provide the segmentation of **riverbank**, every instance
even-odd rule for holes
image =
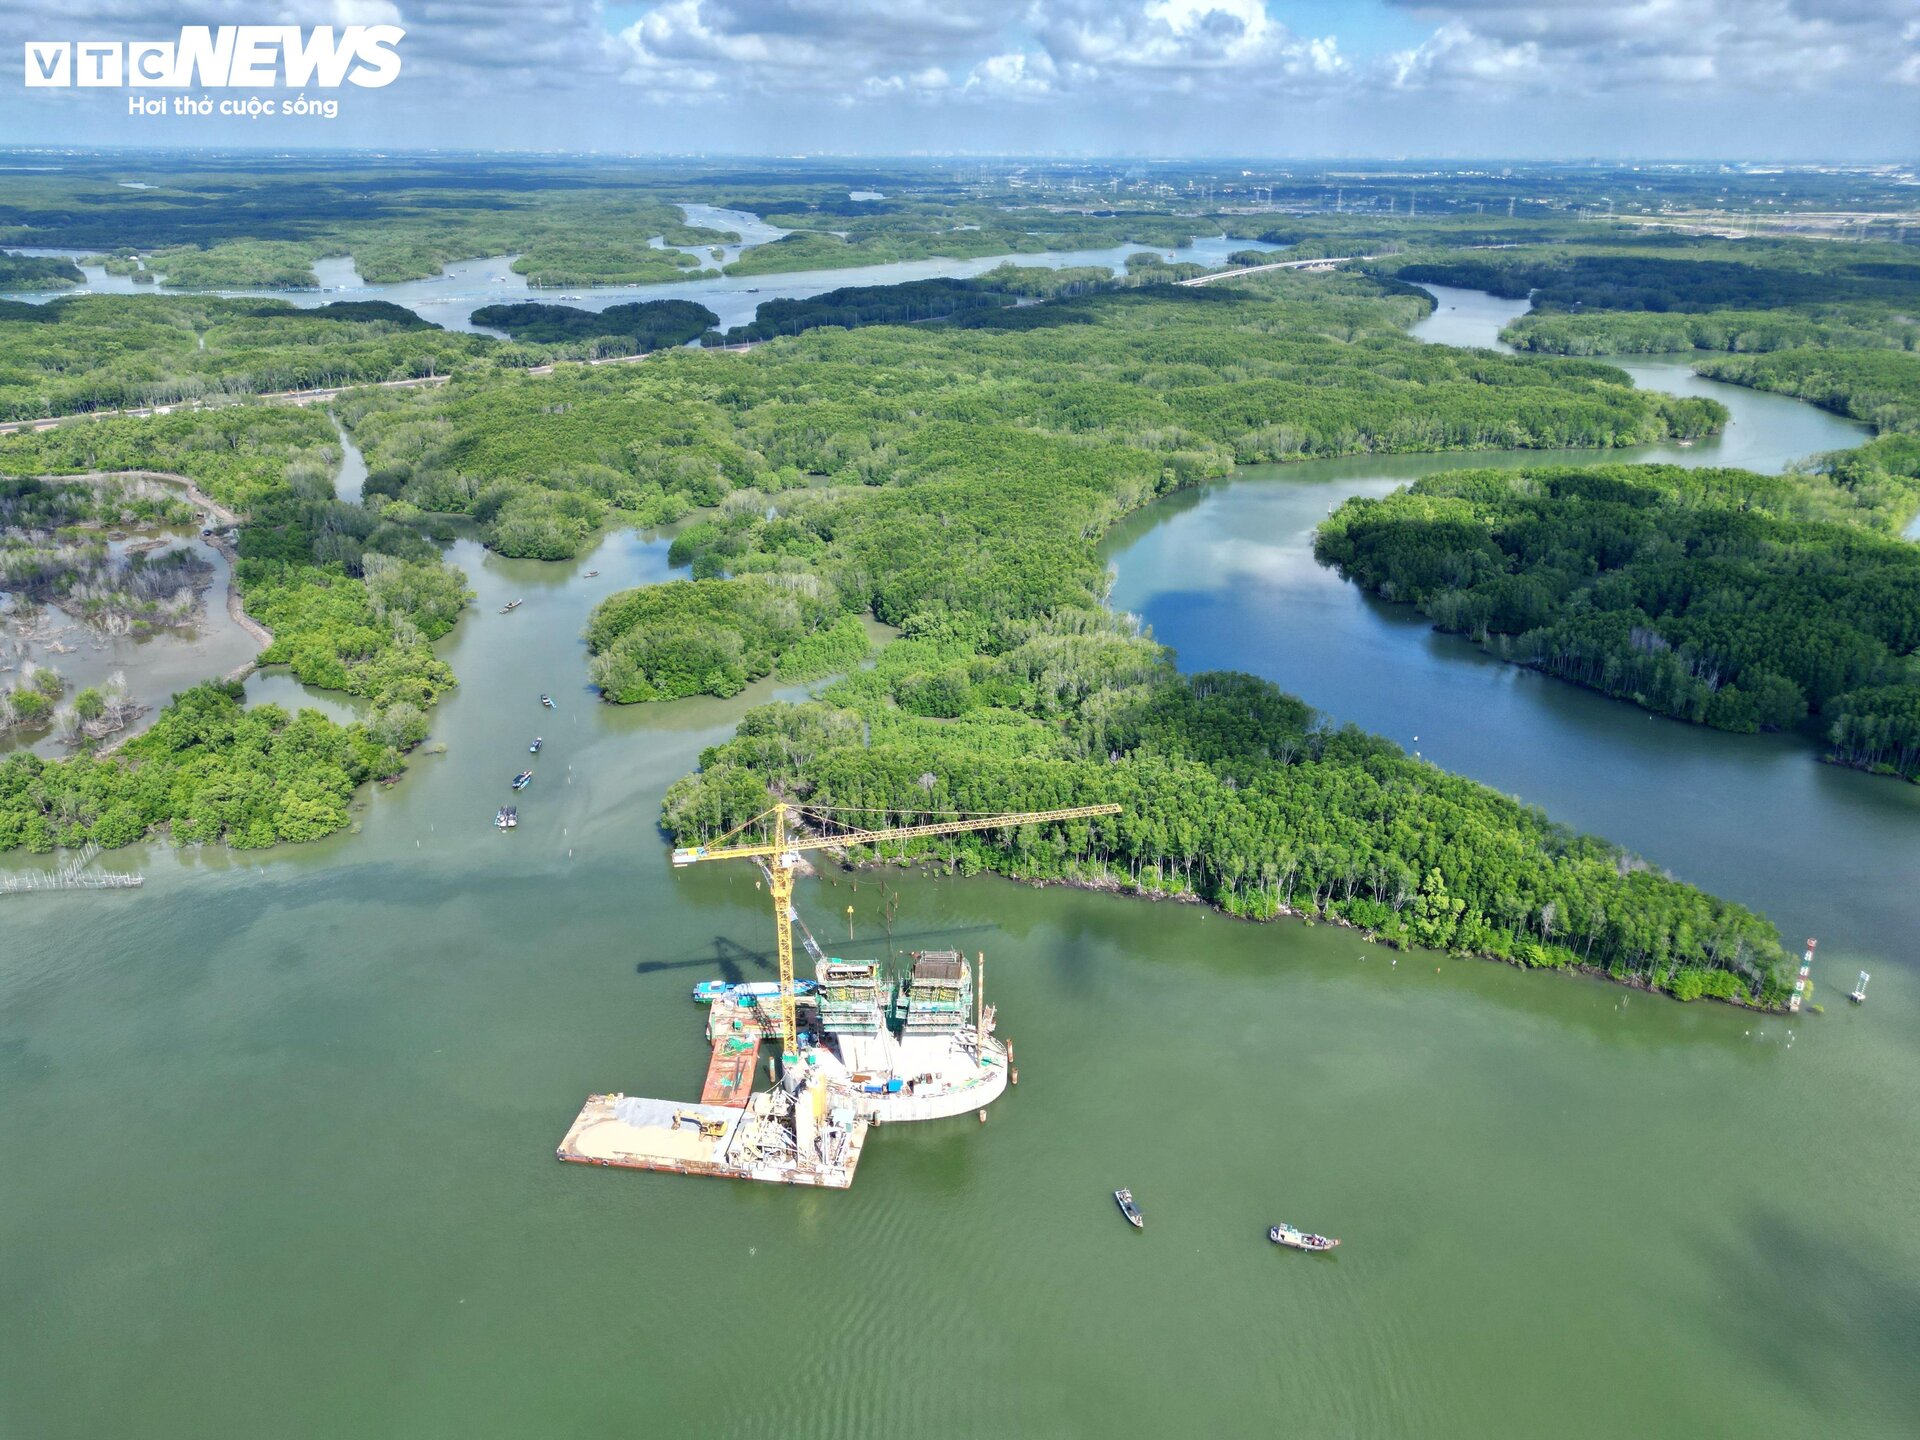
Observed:
[[[1075,874],[1053,877],[1001,876],[1011,882],[1036,890],[1064,889],[1117,898],[1200,908],[1208,914],[1242,924],[1260,926],[1292,921],[1310,928],[1321,923],[1357,935],[1366,942],[1406,956],[1496,962],[1522,972],[1543,971],[1632,989],[1682,1005],[1705,999],[1762,1015],[1789,1013],[1787,993],[1770,1003],[1747,993],[1709,993],[1680,997],[1661,987],[1648,974],[1587,963],[1568,952],[1551,959],[1529,959],[1485,949],[1431,951],[1328,910],[1309,912],[1280,902],[1270,915],[1239,914],[1195,892],[1143,885],[1109,874]],[[855,875],[878,871],[908,872],[936,880],[965,879],[962,871],[933,859],[849,860],[841,850],[827,849],[844,872]]]

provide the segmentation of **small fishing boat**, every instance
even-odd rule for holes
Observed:
[[[592,569],[584,572],[584,578],[594,578],[600,575],[600,571],[596,569]]]
[[[517,773],[512,782],[512,788],[516,791],[522,790],[528,786],[533,778],[533,772],[529,770]]]
[[[1869,973],[1863,970],[1859,975],[1859,979],[1855,990],[1850,993],[1849,997],[1852,1002],[1858,1004],[1863,1004],[1866,997],[1866,988],[1870,978]]]
[[[517,809],[513,807],[502,807],[496,814],[495,825],[503,831],[517,827]]]
[[[509,613],[516,609],[524,603],[523,599],[516,598],[503,606],[500,613]]]
[[[551,709],[556,708],[555,703],[548,694],[542,693],[539,697],[540,703],[545,707]]]
[[[529,747],[529,753],[538,754],[542,748],[544,742],[542,737],[535,736]]]
[[[1283,1222],[1270,1228],[1269,1237],[1273,1243],[1287,1247],[1310,1252],[1325,1252],[1337,1247],[1341,1242],[1337,1239],[1299,1230]]]
[[[1144,1229],[1144,1217],[1136,1203],[1130,1190],[1125,1188],[1114,1191],[1114,1197],[1121,1211],[1129,1223],[1136,1229]]]

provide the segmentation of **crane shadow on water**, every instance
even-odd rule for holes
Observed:
[[[636,963],[635,972],[641,976],[689,970],[717,972],[718,977],[730,984],[745,983],[750,971],[764,975],[775,974],[775,960],[771,953],[752,949],[723,936],[715,936],[708,952],[687,959],[645,960]]]

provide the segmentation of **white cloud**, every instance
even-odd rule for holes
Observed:
[[[1458,142],[1458,120],[1492,112],[1506,97],[1554,97],[1541,133],[1610,116],[1643,135],[1658,106],[1780,119],[1767,133],[1857,140],[1864,120],[1876,137],[1840,148],[1907,147],[1920,131],[1920,0],[1354,0],[1411,15],[1425,38],[1386,52],[1354,53],[1351,34],[1306,34],[1288,26],[1286,0],[7,0],[0,4],[0,45],[18,55],[20,40],[75,35],[159,37],[185,23],[403,24],[405,80],[381,101],[440,118],[455,134],[492,135],[554,102],[540,124],[544,136],[571,133],[565,117],[711,100],[733,107],[723,120],[711,110],[686,128],[779,147],[790,130],[866,143],[858,117],[809,128],[811,117],[863,110],[916,115],[888,137],[968,145],[1073,137],[1076,145],[1137,138],[1144,120],[1171,137],[1217,121],[1200,113],[1230,110],[1245,134],[1312,134],[1345,145],[1381,142],[1376,115],[1409,117],[1387,147]],[[1049,127],[983,116],[994,100],[1050,109]],[[679,131],[648,121],[649,135]],[[610,32],[609,5],[624,23]],[[1748,134],[1743,121],[1722,136]]]
[[[332,0],[327,18],[337,26],[353,25],[403,24],[399,6],[390,0]],[[325,23],[313,21],[309,18],[307,23]],[[309,9],[308,18],[313,13]]]
[[[1545,88],[1559,93],[1618,94],[1663,90],[1692,99],[1706,86],[1726,90],[1762,86],[1801,93],[1854,81],[1870,85],[1895,73],[1916,42],[1901,33],[1913,0],[1552,0],[1389,0],[1438,24],[1425,43],[1388,57],[1386,76],[1398,88],[1422,86]]]
[[[1091,0],[1037,0],[1031,13],[1034,30],[1058,65],[1082,87],[1110,82],[1130,87],[1155,84],[1182,86],[1209,75],[1261,89],[1277,81],[1343,76],[1350,68],[1334,36],[1301,38],[1270,16],[1262,0],[1149,0],[1120,7]]]
[[[969,75],[962,89],[997,98],[1034,99],[1046,96],[1053,91],[1057,72],[1052,58],[1045,52],[1012,51],[989,57],[978,64]]]

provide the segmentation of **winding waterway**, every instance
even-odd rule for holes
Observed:
[[[187,291],[107,274],[100,265],[82,265],[87,290],[96,293],[211,293],[281,299],[304,309],[344,300],[382,300],[401,305],[448,330],[495,334],[471,323],[471,313],[481,306],[528,301],[565,304],[598,312],[612,305],[664,299],[685,299],[704,304],[718,316],[721,329],[751,322],[761,302],[778,298],[807,298],[843,287],[883,285],[935,278],[976,276],[1003,264],[1052,268],[1104,266],[1120,274],[1129,256],[1151,253],[1176,262],[1220,266],[1233,251],[1276,249],[1259,242],[1201,235],[1179,249],[1130,243],[1093,249],[1012,254],[965,259],[935,258],[821,270],[735,276],[716,274],[667,284],[535,287],[511,268],[517,254],[453,261],[427,279],[383,284],[363,281],[350,257],[326,257],[314,263],[318,289]],[[723,247],[723,260],[712,260],[709,247],[681,247],[709,268],[733,262],[745,245],[763,243],[786,233],[745,212],[686,204],[688,222],[741,234],[742,244]],[[38,292],[0,295],[0,299],[45,302],[73,292]],[[62,248],[13,247],[18,254],[70,257],[74,252]]]
[[[1908,1436],[1920,1407],[1920,1076],[1911,967],[1894,953],[1863,1010],[1840,1003],[1794,1024],[1476,962],[1384,953],[1333,927],[1239,924],[1194,908],[981,881],[894,878],[893,946],[979,949],[1023,1078],[990,1117],[878,1133],[852,1191],[834,1195],[557,1166],[550,1153],[587,1090],[690,1096],[703,1066],[694,980],[770,973],[767,902],[750,869],[671,872],[655,821],[662,791],[767,694],[613,710],[589,696],[578,634],[593,603],[618,588],[667,578],[665,537],[622,534],[569,565],[504,560],[459,543],[477,604],[441,647],[462,679],[405,782],[368,799],[359,833],[283,852],[136,851],[149,884],[127,894],[0,899],[0,1295],[16,1322],[0,1355],[0,1431],[37,1437],[733,1435]],[[1312,568],[1298,535],[1337,496],[1411,474],[1378,466],[1340,480],[1301,467],[1174,501],[1118,536],[1119,594],[1200,664],[1230,658],[1463,769],[1549,730],[1583,785],[1510,784],[1701,879],[1719,857],[1627,833],[1611,791],[1681,789],[1693,764],[1772,756],[1756,770],[1717,771],[1708,849],[1864,865],[1905,837],[1861,819],[1909,792],[1817,765],[1803,743],[1691,732],[1438,642]],[[816,931],[850,956],[883,953],[881,881],[808,880],[796,902]],[[1793,782],[1845,792],[1852,831],[1806,840]],[[514,835],[487,824],[536,731],[546,738]],[[1239,496],[1310,495],[1297,508],[1241,511],[1207,546],[1177,538]],[[1283,1218],[1343,1236],[1331,1258],[1276,1252],[1263,1227]],[[1818,929],[1848,955],[1881,945],[1852,924],[1853,890],[1819,908]],[[1128,1184],[1147,1210],[1144,1234],[1121,1225],[1108,1192]],[[1233,646],[1180,627],[1184,595]],[[1623,748],[1632,727],[1673,733],[1658,752]],[[1838,955],[1818,975],[1831,1002],[1852,974]]]
[[[1790,937],[1819,936],[1829,979],[1912,959],[1912,935],[1920,904],[1920,787],[1818,763],[1812,736],[1733,736],[1676,721],[1492,658],[1462,638],[1438,634],[1414,608],[1380,603],[1313,560],[1311,533],[1334,506],[1354,495],[1381,495],[1424,474],[1470,466],[1592,461],[1591,451],[1360,458],[1246,469],[1228,481],[1176,495],[1132,517],[1109,536],[1114,604],[1143,618],[1189,669],[1239,668],[1268,677],[1332,717],[1384,734],[1426,758],[1540,806],[1558,820],[1623,843],[1686,879],[1766,912]],[[1724,434],[1688,447],[1666,445],[1614,452],[1611,458],[1779,471],[1795,459],[1861,443],[1867,428],[1794,400],[1699,378],[1681,357],[1635,357],[1622,364],[1641,386],[1715,398],[1733,413]],[[1500,327],[1528,307],[1475,292],[1433,287],[1440,306],[1415,332],[1437,343],[1493,345]]]

